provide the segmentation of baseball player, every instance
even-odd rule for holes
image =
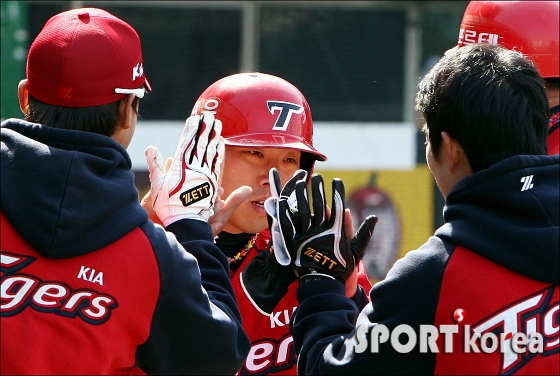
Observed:
[[[325,216],[324,184],[319,174],[311,178],[311,196],[306,195],[307,185],[301,181],[296,184],[297,211],[285,209],[291,205],[285,197],[280,198],[276,217],[290,254],[295,261],[292,265],[301,277],[297,296],[300,303],[290,323],[298,358],[298,374],[486,374],[556,374],[560,373],[558,316],[560,307],[559,232],[559,155],[547,156],[548,102],[542,79],[532,63],[519,52],[486,43],[473,43],[442,58],[421,80],[415,106],[425,119],[427,164],[446,202],[443,214],[445,223],[418,249],[407,253],[370,292],[371,302],[360,312],[345,295],[344,282],[363,251],[358,241],[348,240],[344,231],[344,187],[340,180],[333,180],[332,216]],[[327,257],[338,263],[331,268],[320,261]]]
[[[446,54],[452,53],[461,47],[474,42],[484,42],[495,44],[521,52],[534,63],[541,76],[545,82],[550,110],[548,145],[548,154],[552,155],[560,153],[560,80],[559,76],[560,64],[559,51],[560,36],[559,29],[560,1],[471,1],[466,8],[461,24],[457,46],[447,51]]]
[[[106,11],[95,8],[80,8],[57,14],[48,21],[30,47],[25,78],[19,84],[19,101],[26,120],[8,119],[1,124],[1,341],[0,374],[234,374],[241,366],[250,348],[231,284],[227,259],[215,245],[207,218],[212,215],[217,196],[224,145],[220,140],[221,124],[210,114],[188,118],[174,159],[166,174],[155,147],[148,148],[154,208],[169,232],[151,222],[139,203],[129,156],[126,151],[134,132],[140,98],[151,89],[144,71],[139,37],[131,26]]]
[[[277,257],[268,246],[270,237],[264,203],[268,197],[280,195],[281,184],[308,178],[313,170],[315,161],[325,161],[327,157],[314,148],[312,140],[313,129],[310,108],[304,96],[294,85],[279,77],[261,73],[242,73],[223,78],[212,84],[202,93],[193,108],[192,115],[211,113],[223,124],[222,135],[225,139],[226,151],[222,182],[225,198],[241,186],[250,186],[253,192],[235,211],[216,239],[216,244],[229,259],[233,285],[242,315],[244,328],[251,341],[251,349],[240,374],[296,374],[296,360],[293,343],[288,324],[297,303],[295,292],[298,284],[296,277],[290,267],[277,261]],[[361,308],[367,301],[367,292],[372,287],[361,263],[359,272],[354,274],[346,286],[346,294]],[[277,172],[279,181],[275,184],[269,175],[271,168]]]

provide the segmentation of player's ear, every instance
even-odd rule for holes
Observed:
[[[458,162],[458,156],[457,141],[450,136],[447,132],[441,132],[442,140],[440,151],[442,159],[446,164],[446,168],[448,173],[452,175]]]
[[[21,111],[22,111],[25,116],[27,113],[28,90],[27,83],[27,79],[24,79],[19,82],[18,87],[18,97]]]
[[[119,106],[119,119],[118,126],[124,129],[130,128],[130,127],[135,125],[135,121],[132,118],[132,111],[129,110],[132,108],[132,103],[135,97],[134,94],[129,94],[121,100]]]
[[[445,159],[447,172],[451,175],[455,175],[458,173],[463,173],[470,168],[468,160],[462,146],[459,141],[449,135],[448,132],[441,132],[442,139],[441,148],[440,146],[441,157]]]

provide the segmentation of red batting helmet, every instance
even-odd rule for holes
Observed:
[[[194,106],[191,115],[195,115],[207,112],[215,113],[215,118],[221,121],[223,125],[222,134],[226,145],[249,147],[269,147],[295,149],[302,152],[302,168],[311,172],[315,160],[326,161],[326,156],[314,148],[312,139],[313,131],[311,112],[307,101],[303,95],[295,86],[283,79],[272,75],[260,73],[239,73],[220,79],[208,87],[200,96]]]
[[[559,77],[559,1],[471,1],[466,8],[461,24],[457,46],[447,51],[446,55],[468,43],[483,42],[500,45],[506,48],[519,51],[532,61],[543,78]]]

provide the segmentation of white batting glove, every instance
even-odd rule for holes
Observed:
[[[152,145],[148,146],[145,152],[148,164],[153,208],[165,227],[178,220],[187,218],[207,221],[213,214],[213,208],[216,201],[218,186],[225,149],[224,143],[221,139],[222,122],[214,119],[214,115],[210,113],[205,113],[201,115],[190,116],[187,120],[171,165],[166,174],[164,170],[164,160],[158,148]]]

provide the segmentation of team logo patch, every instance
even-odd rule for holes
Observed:
[[[210,197],[210,183],[206,182],[202,184],[186,191],[181,193],[180,197],[181,201],[184,206],[188,206],[204,199]]]
[[[142,77],[144,71],[143,70],[143,66],[139,61],[136,66],[132,68],[132,81],[133,81],[137,78]]]
[[[292,114],[301,114],[304,110],[303,106],[296,104],[288,102],[278,101],[267,101],[267,106],[271,114],[273,114],[277,111],[281,111],[280,112],[272,129],[286,131],[292,116]]]

